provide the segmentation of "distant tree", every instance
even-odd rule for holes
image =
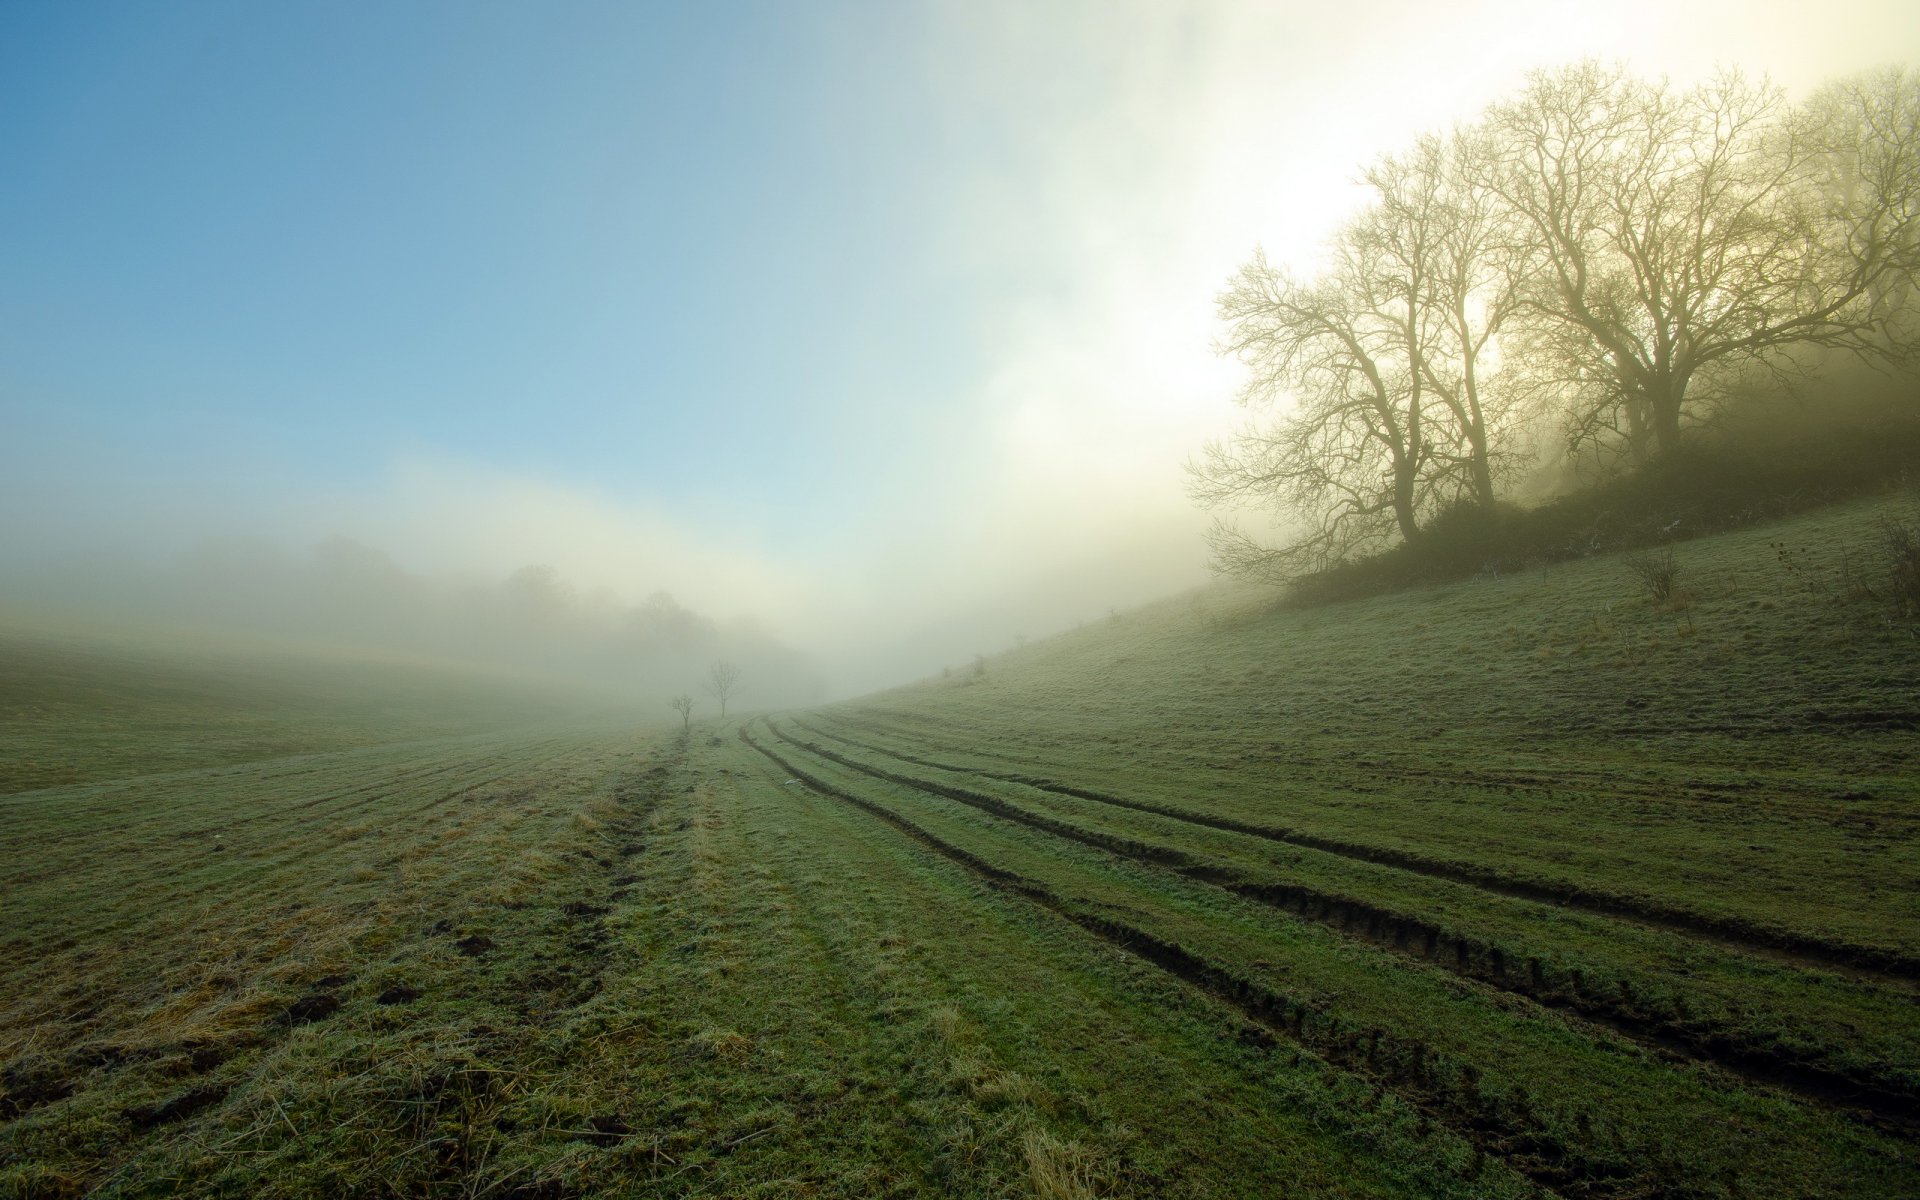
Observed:
[[[545,565],[527,565],[513,572],[502,584],[501,591],[509,612],[517,622],[534,627],[552,627],[564,621],[575,604],[576,594],[553,567]]]
[[[682,606],[668,592],[660,591],[652,594],[629,615],[629,627],[644,641],[673,652],[693,651],[714,639],[716,632],[712,622]]]
[[[736,665],[723,659],[710,665],[706,688],[720,703],[720,715],[724,719],[729,699],[738,692],[739,671]]]
[[[669,702],[669,706],[683,717],[683,729],[690,730],[690,715],[695,703],[693,698],[687,694],[680,694],[672,698]]]

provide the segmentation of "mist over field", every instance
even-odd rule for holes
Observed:
[[[584,7],[564,22],[509,8],[468,15],[456,50],[434,11],[15,14],[5,56],[13,97],[0,132],[16,168],[4,196],[5,295],[0,297],[0,602],[386,645],[615,675],[613,661],[582,651],[658,593],[776,656],[769,668],[834,697],[918,677],[1205,581],[1209,556],[1183,464],[1238,424],[1239,365],[1219,353],[1215,295],[1254,248],[1309,271],[1360,194],[1352,181],[1368,155],[1470,116],[1542,64],[1609,55],[1685,81],[1738,61],[1800,94],[1837,72],[1879,63],[1914,17],[1894,4],[1852,21],[1804,22],[1791,7],[1703,6],[1638,18],[1576,6],[1486,5],[1472,21],[1394,3],[1314,14],[1276,5],[967,5],[755,10],[736,27],[649,10]],[[559,583],[572,633],[501,633],[529,568]]]
[[[131,512],[111,535],[73,528],[64,514],[19,533],[0,601],[17,613],[280,634],[310,643],[370,646],[561,674],[654,696],[680,690],[716,654],[752,665],[755,702],[775,707],[852,694],[968,661],[1203,579],[1205,551],[1191,506],[1136,521],[1134,543],[1054,546],[1023,524],[995,549],[959,537],[878,549],[877,561],[846,561],[843,574],[778,553],[759,556],[695,542],[657,520],[545,485],[491,483],[441,468],[419,468],[397,489],[392,508],[416,514],[346,525],[377,530],[381,543],[325,532],[338,509],[252,525],[242,516],[201,511],[147,532],[150,513]],[[685,614],[673,631],[652,630],[662,609]],[[206,527],[232,531],[222,536],[191,536]]]

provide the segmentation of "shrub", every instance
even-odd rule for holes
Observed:
[[[1718,429],[1630,474],[1614,476],[1530,508],[1455,504],[1431,518],[1416,539],[1373,555],[1341,562],[1290,580],[1286,603],[1296,606],[1326,604],[1427,583],[1514,571],[1621,550],[1657,545],[1772,520],[1903,482],[1911,484],[1912,463],[1920,460],[1920,415],[1910,403],[1910,376],[1900,376],[1902,388],[1884,392],[1842,372],[1822,389],[1822,404],[1807,406],[1792,397],[1773,397],[1732,409]],[[1798,578],[1806,575],[1783,551],[1782,561]]]
[[[1897,615],[1903,618],[1920,617],[1920,523],[1887,518],[1879,522],[1886,562],[1889,599]]]
[[[1624,562],[1633,576],[1637,578],[1651,599],[1660,604],[1670,603],[1674,598],[1678,567],[1671,548],[1662,548],[1629,555]]]

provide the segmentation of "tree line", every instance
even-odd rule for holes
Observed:
[[[1795,105],[1776,87],[1729,70],[1691,88],[1638,77],[1622,68],[1590,62],[1533,74],[1519,94],[1491,106],[1480,119],[1377,160],[1363,173],[1368,202],[1330,238],[1323,270],[1304,278],[1255,254],[1218,297],[1224,349],[1250,370],[1238,399],[1258,418],[1190,463],[1194,496],[1207,506],[1267,508],[1305,523],[1295,540],[1274,547],[1225,519],[1209,535],[1217,567],[1231,573],[1293,575],[1419,536],[1437,515],[1463,505],[1489,509],[1557,437],[1561,452],[1604,470],[1633,469],[1671,452],[1755,378],[1799,379],[1835,356],[1909,362],[1920,342],[1913,295],[1920,268],[1920,73],[1896,68],[1832,83]]]
[[[152,564],[124,557],[77,562],[65,571],[0,578],[0,600],[26,608],[119,621],[200,627],[414,655],[560,678],[661,699],[699,685],[725,703],[714,678],[716,664],[735,671],[724,690],[732,696],[741,670],[751,675],[754,695],[772,707],[817,703],[826,685],[817,663],[750,619],[715,620],[659,590],[635,605],[604,589],[582,590],[548,565],[526,565],[500,578],[431,576],[417,573],[373,546],[336,535],[298,552],[262,540],[205,541],[173,560]]]

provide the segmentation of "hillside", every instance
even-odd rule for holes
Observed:
[[[1920,776],[1920,638],[1846,585],[1872,567],[1877,521],[1911,506],[1882,499],[1675,547],[1683,595],[1656,605],[1616,556],[1308,610],[1235,588],[1197,592],[854,703],[677,730],[545,721],[452,737],[369,746],[343,717],[336,747],[193,773],[137,771],[0,798],[10,836],[0,866],[0,1195],[645,1195],[1895,1197],[1920,1192]],[[160,685],[129,665],[129,704]],[[427,698],[390,727],[436,719]]]
[[[1276,607],[1270,592],[1223,589],[1193,594],[999,656],[986,664],[830,711],[856,724],[897,731],[978,764],[1028,766],[1155,801],[1246,813],[1439,858],[1491,863],[1554,887],[1630,892],[1779,929],[1808,928],[1886,955],[1920,955],[1920,907],[1889,908],[1887,890],[1914,884],[1900,833],[1920,802],[1920,637],[1871,599],[1848,600],[1846,584],[1875,570],[1882,519],[1915,515],[1913,502],[1876,500],[1674,547],[1680,603],[1651,602],[1620,555],[1295,612]]]

